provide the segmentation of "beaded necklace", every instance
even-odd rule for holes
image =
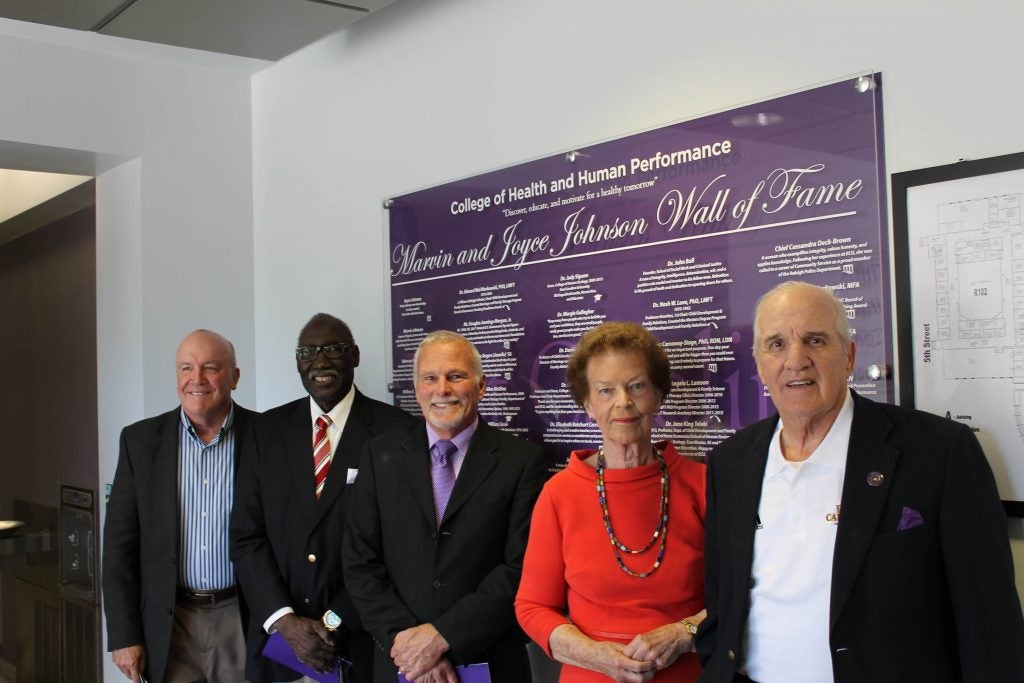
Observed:
[[[618,565],[622,571],[631,576],[639,578],[647,578],[660,566],[665,554],[667,538],[669,491],[669,481],[667,467],[663,456],[657,447],[653,447],[654,456],[659,466],[661,477],[661,493],[659,517],[658,523],[649,542],[640,549],[630,549],[616,537],[611,524],[604,477],[606,462],[602,445],[598,452],[596,472],[598,500],[601,508],[603,521]],[[636,572],[627,567],[622,558],[621,552],[636,556],[652,548],[660,538],[660,543],[656,559],[652,568],[645,572]]]

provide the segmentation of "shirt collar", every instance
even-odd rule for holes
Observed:
[[[477,416],[471,425],[454,436],[450,441],[455,444],[460,453],[467,454],[469,444],[479,424],[479,416]],[[428,440],[428,446],[432,449],[436,442],[442,439],[431,426],[428,422],[426,428]]]
[[[230,405],[229,412],[222,425],[217,435],[210,443],[204,445],[211,445],[215,443],[233,426],[234,412],[234,402],[232,401]],[[201,441],[183,407],[180,407],[180,414],[181,424],[184,426],[185,430],[191,437]]]
[[[847,446],[853,418],[853,402],[851,390],[847,389],[843,405],[825,437],[809,458],[805,461],[803,467],[810,464],[832,468],[845,468]],[[781,416],[771,440],[765,474],[766,479],[779,475],[789,466],[783,455],[780,444],[780,435],[783,428]],[[845,437],[847,443],[839,443]]]
[[[353,404],[356,391],[354,383],[345,397],[329,411],[325,413],[311,396],[309,399],[311,418],[311,424],[315,424],[316,419],[325,414],[331,419],[333,425],[344,425]]]

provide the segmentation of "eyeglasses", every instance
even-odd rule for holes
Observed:
[[[305,347],[296,347],[295,352],[297,360],[308,362],[314,360],[322,350],[325,357],[329,359],[338,359],[342,357],[349,351],[354,348],[353,344],[342,343],[319,346]]]

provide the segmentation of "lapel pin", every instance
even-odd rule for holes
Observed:
[[[867,475],[866,479],[869,486],[876,487],[880,486],[884,482],[885,476],[881,473],[876,471],[872,471]]]

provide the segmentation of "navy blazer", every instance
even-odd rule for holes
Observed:
[[[533,506],[547,475],[541,447],[485,424],[481,419],[473,436],[439,529],[436,524],[426,427],[423,422],[372,441],[364,454],[344,543],[345,578],[365,626],[377,642],[374,683],[394,683],[397,672],[389,656],[394,637],[400,631],[428,622],[434,625],[451,646],[447,656],[456,664],[489,662],[493,682],[528,683],[531,675],[525,647],[526,639],[515,619],[513,601],[518,587]]]
[[[854,412],[833,561],[829,636],[836,683],[899,682],[909,681],[991,683],[1024,681],[1024,620],[1016,591],[1006,520],[991,470],[974,434],[963,424],[926,413],[870,401],[854,393]],[[769,446],[778,416],[753,424],[719,445],[709,456],[705,586],[708,615],[697,636],[697,647],[705,668],[700,681],[729,683],[744,654],[742,644],[748,611],[755,527]],[[899,531],[905,508],[919,513],[923,524]]]
[[[162,682],[170,647],[178,575],[179,531],[178,443],[181,406],[164,414],[139,421],[121,430],[119,457],[105,517],[102,578],[104,607],[107,618],[108,647],[110,651],[134,645],[146,645],[146,679]],[[236,471],[254,412],[234,404],[235,463]],[[244,603],[240,608],[245,619]]]
[[[251,612],[247,637],[246,679],[253,683],[293,680],[298,674],[260,655],[267,637],[262,625],[279,608],[290,605],[298,615],[319,620],[328,608],[343,618],[347,637],[361,632],[359,618],[351,603],[341,572],[341,543],[348,501],[347,470],[357,468],[361,452],[369,438],[415,422],[414,417],[395,407],[367,397],[357,390],[319,502],[315,497],[314,486],[310,400],[308,396],[267,411],[252,422],[252,435],[242,453],[231,520],[232,559]],[[354,662],[362,671],[369,670],[370,648],[368,644],[362,661]],[[359,653],[348,652],[350,658],[360,659]]]

